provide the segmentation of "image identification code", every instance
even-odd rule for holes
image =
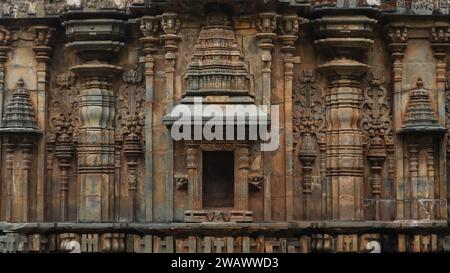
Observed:
[[[211,268],[277,268],[279,265],[278,258],[266,258],[268,257],[260,258],[232,257],[223,257],[225,258],[218,257],[214,258],[214,262],[209,262],[205,259],[184,259],[180,257],[177,259],[173,259],[171,262],[171,268],[189,268],[196,269],[200,271],[206,268],[206,267]]]

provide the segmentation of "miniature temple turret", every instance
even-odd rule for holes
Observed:
[[[6,107],[2,122],[0,125],[0,133],[36,133],[40,131],[37,127],[35,115],[29,92],[24,86],[24,82],[22,78],[18,82],[14,92]]]
[[[422,79],[418,77],[415,89],[411,90],[406,112],[404,120],[402,126],[399,131],[399,133],[407,133],[411,134],[416,132],[417,133],[444,133],[446,130],[438,121],[435,113],[431,105],[429,94],[429,90],[424,89]]]

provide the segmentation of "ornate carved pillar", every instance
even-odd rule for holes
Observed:
[[[160,37],[163,42],[164,55],[166,68],[165,69],[165,74],[166,114],[170,113],[173,106],[175,87],[175,75],[176,53],[178,49],[177,42],[181,37],[177,34],[181,26],[181,22],[178,18],[176,13],[162,13],[161,26],[164,32]],[[173,155],[174,151],[173,146],[173,140],[168,129],[166,129],[165,134],[166,134],[165,138],[167,143],[164,159],[165,164],[164,168],[166,173],[164,177],[165,196],[164,200],[166,201],[164,212],[166,220],[173,220],[173,177],[174,173],[173,168]]]
[[[301,187],[303,195],[303,219],[308,219],[308,213],[314,205],[311,201],[313,185],[312,176],[314,168],[316,162],[320,164],[321,192],[315,194],[322,195],[321,206],[321,215],[325,218],[327,205],[327,185],[322,177],[325,178],[326,155],[325,155],[326,149],[321,150],[321,146],[325,147],[325,101],[322,90],[318,83],[316,72],[312,69],[306,69],[301,72],[296,83],[294,94],[294,109],[293,107],[294,129],[293,134],[296,145],[296,152],[301,164],[302,175],[298,176],[296,187]],[[320,148],[320,159],[319,157],[317,148]]]
[[[59,178],[55,182],[49,180],[47,185],[50,189],[46,190],[47,196],[53,196],[52,191],[59,191],[59,198],[54,201],[59,202],[59,215],[52,218],[62,221],[66,221],[70,220],[68,214],[69,194],[70,182],[74,181],[70,175],[70,171],[72,164],[72,160],[74,153],[75,141],[79,124],[78,101],[78,90],[75,86],[75,75],[71,72],[67,72],[56,76],[54,88],[50,89],[49,112],[49,119],[53,134],[48,134],[47,141],[47,176],[51,179],[53,159],[56,157],[59,169]],[[71,108],[70,112],[65,111]]]
[[[3,110],[4,96],[5,88],[5,64],[8,59],[8,53],[10,49],[9,45],[10,41],[10,31],[4,27],[0,27],[0,125],[2,124]],[[2,140],[0,137],[0,156],[2,152]],[[2,161],[0,158],[0,166],[2,165]],[[0,174],[1,176],[1,171]]]
[[[271,53],[274,46],[273,42],[276,37],[277,14],[272,12],[258,14],[257,23],[258,32],[256,36],[259,40],[259,44],[261,59],[262,87],[262,105],[271,106],[271,73],[272,55]],[[272,216],[272,198],[271,193],[272,189],[271,180],[271,174],[270,170],[272,169],[272,154],[266,151],[263,155],[263,163],[265,172],[264,177],[264,220],[267,221],[271,220]]]
[[[430,32],[430,39],[436,63],[436,94],[439,114],[438,119],[441,124],[446,124],[447,130],[447,135],[443,137],[440,145],[438,158],[434,158],[439,162],[438,175],[437,181],[429,182],[436,185],[434,191],[440,195],[433,198],[440,199],[439,204],[435,204],[439,206],[438,213],[438,217],[441,219],[448,218],[447,204],[449,196],[447,196],[447,186],[449,174],[448,168],[450,156],[450,139],[449,135],[450,129],[450,121],[447,119],[448,117],[450,102],[448,99],[450,99],[447,88],[448,81],[447,76],[447,64],[446,59],[448,50],[450,47],[450,26],[448,22],[436,22]],[[442,175],[440,170],[446,170],[447,179],[439,179]]]
[[[382,193],[382,182],[384,181],[383,172],[383,167],[387,156],[386,143],[392,144],[391,136],[392,130],[392,125],[390,113],[391,106],[387,91],[382,85],[385,79],[379,71],[370,71],[368,79],[369,83],[369,87],[364,90],[364,99],[361,123],[361,127],[363,131],[368,139],[367,156],[370,166],[370,183],[371,191],[375,204],[375,220],[380,220],[380,204],[379,200]]]
[[[123,152],[127,160],[128,200],[128,219],[131,221],[139,220],[141,215],[141,202],[142,198],[138,198],[141,192],[138,170],[138,161],[143,153],[143,149],[141,141],[142,137],[142,127],[144,126],[145,116],[143,107],[144,99],[144,90],[138,86],[142,81],[142,74],[137,70],[128,70],[123,73],[123,80],[126,84],[120,88],[120,98],[118,115],[121,122],[124,145]]]
[[[19,148],[22,153],[21,178],[20,185],[15,184],[13,188],[19,188],[20,190],[17,206],[21,206],[21,211],[22,221],[29,221],[29,214],[28,212],[30,207],[29,196],[29,189],[31,174],[31,166],[32,148],[33,144],[24,142],[24,143],[19,144]]]
[[[328,90],[326,98],[328,128],[326,133],[327,161],[326,165],[328,183],[331,188],[331,216],[333,220],[363,220],[362,206],[363,188],[363,161],[362,132],[359,124],[361,117],[362,91],[360,85],[360,78],[368,71],[368,66],[361,62],[364,58],[366,49],[373,44],[372,36],[373,28],[376,20],[370,19],[367,15],[349,16],[341,16],[335,11],[328,13],[323,10],[322,17],[314,20],[317,36],[315,43],[328,53],[329,60],[317,68],[328,78]],[[342,36],[342,32],[345,28],[345,37]]]
[[[4,94],[4,90],[5,68],[5,64],[8,59],[7,55],[10,49],[9,45],[10,39],[10,34],[9,30],[1,26],[0,31],[0,125],[2,122]]]
[[[299,26],[301,22],[301,18],[294,14],[289,14],[281,16],[281,24],[280,26],[282,35],[279,38],[282,43],[281,51],[283,52],[284,56],[284,99],[285,141],[286,187],[286,213],[288,221],[293,220],[294,216],[293,191],[294,193],[293,184],[293,145],[292,104],[293,70],[294,64],[300,62],[299,57],[294,57],[295,49],[295,43],[298,38]]]
[[[313,137],[310,132],[306,132],[303,136],[300,141],[299,158],[301,162],[302,166],[302,176],[301,183],[302,191],[304,195],[303,210],[304,219],[307,220],[309,219],[308,215],[309,215],[310,208],[312,204],[310,204],[310,199],[312,192],[312,174],[313,168],[316,158],[316,150]]]
[[[72,138],[70,132],[72,128],[69,120],[63,119],[58,121],[56,125],[61,133],[57,138],[55,146],[55,156],[58,160],[58,164],[60,171],[60,179],[59,183],[60,197],[60,221],[66,221],[68,212],[68,201],[69,179],[69,172],[73,155],[73,145]]]
[[[401,127],[402,116],[401,107],[395,107],[402,103],[402,93],[403,85],[402,81],[403,73],[403,60],[404,52],[407,46],[408,34],[408,30],[403,24],[392,24],[387,26],[387,37],[389,41],[389,47],[393,64],[392,78],[394,93],[392,111],[393,128],[396,130]],[[392,173],[395,177],[394,181],[395,185],[397,211],[396,213],[397,219],[401,220],[405,219],[405,206],[404,201],[405,197],[404,193],[405,183],[406,182],[403,178],[403,164],[392,164],[395,169]],[[394,162],[402,162],[402,158],[404,157],[404,152],[401,147],[401,137],[395,134],[393,143],[399,144],[393,155],[395,159]],[[387,151],[394,149],[388,146]]]
[[[146,92],[145,117],[146,117],[144,130],[145,134],[145,167],[146,171],[145,178],[145,198],[146,202],[145,207],[145,219],[148,221],[152,221],[153,217],[153,113],[154,89],[153,85],[154,77],[154,55],[157,49],[154,47],[159,43],[159,39],[156,37],[158,29],[160,28],[160,17],[150,16],[152,17],[146,16],[141,18],[140,23],[140,29],[143,36],[140,40],[145,54],[145,88]]]
[[[66,14],[63,24],[66,28],[66,33],[68,40],[66,47],[74,49],[83,61],[83,64],[71,67],[70,70],[79,75],[83,82],[80,94],[80,123],[78,146],[78,175],[80,190],[79,198],[78,221],[108,221],[113,219],[114,209],[114,169],[115,141],[114,137],[115,97],[112,85],[114,77],[122,68],[108,63],[123,45],[123,41],[125,34],[125,21],[120,13],[111,11],[104,14],[108,18],[98,19],[71,20],[71,13]]]
[[[189,143],[186,146],[186,167],[188,171],[188,208],[191,210],[202,210],[202,204],[201,202],[202,198],[202,193],[197,189],[201,189],[201,186],[199,186],[200,181],[199,181],[197,173],[198,171],[198,155],[199,153],[197,145]]]
[[[48,85],[49,73],[48,64],[50,60],[50,55],[53,49],[50,47],[55,29],[46,26],[35,26],[33,29],[35,33],[35,45],[33,49],[35,53],[37,62],[37,101],[36,108],[37,112],[36,119],[39,128],[45,128],[48,119],[47,115],[48,101]],[[45,190],[46,172],[45,174],[47,160],[46,155],[46,130],[42,130],[42,137],[38,139],[37,164],[37,169],[41,171],[37,171],[37,202],[36,206],[37,214],[37,221],[44,221],[44,206]]]
[[[249,149],[248,145],[244,144],[238,148],[237,152],[238,164],[238,176],[236,185],[237,189],[235,191],[235,209],[239,211],[247,211],[249,208],[249,200],[248,174],[250,166],[250,158]]]
[[[5,215],[5,219],[8,223],[12,221],[12,212],[14,196],[13,189],[14,179],[15,175],[14,170],[14,144],[4,144],[5,149],[6,169],[6,178],[7,198]]]

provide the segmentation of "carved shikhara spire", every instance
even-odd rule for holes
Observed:
[[[400,130],[401,133],[412,132],[444,132],[446,129],[440,125],[438,121],[435,113],[431,105],[429,94],[428,90],[423,87],[423,82],[421,78],[418,78],[417,83],[416,89],[413,89],[410,94],[410,99],[407,108],[407,112],[404,119],[403,124]]]
[[[226,15],[214,12],[207,17],[208,25],[203,27],[199,34],[191,59],[188,64],[186,70],[186,96],[192,96],[196,95],[205,96],[213,95],[244,96],[250,95],[250,76],[232,29]]]
[[[6,109],[0,129],[0,131],[7,132],[17,132],[21,131],[26,132],[38,132],[38,128],[36,124],[35,114],[33,108],[30,96],[28,90],[24,86],[24,82],[21,78],[17,84],[16,88],[11,98],[6,107]]]

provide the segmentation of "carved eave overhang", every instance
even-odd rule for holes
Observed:
[[[269,113],[254,105],[250,105],[251,108],[248,108],[249,104],[209,104],[200,106],[192,104],[179,104],[174,107],[170,113],[164,117],[164,121],[165,125],[170,126],[175,122],[181,125],[191,125],[193,126],[204,125],[208,122],[209,125],[227,125],[227,121],[233,121],[236,126],[242,126],[257,125],[266,126],[270,125],[270,117]],[[241,111],[235,111],[236,109]]]
[[[381,9],[376,5],[369,5],[350,7],[340,7],[335,4],[314,4],[311,8],[314,17],[318,17],[326,15],[333,15],[335,14],[351,16],[358,15],[365,15],[371,17],[379,17]]]
[[[119,51],[124,45],[123,41],[125,34],[125,25],[127,20],[123,11],[112,9],[95,11],[70,10],[62,14],[62,25],[65,27],[68,40],[66,47],[75,49],[78,54],[89,56],[94,55],[98,59],[107,59],[109,54]]]
[[[448,130],[439,123],[435,113],[431,105],[429,95],[429,91],[423,87],[423,83],[420,77],[417,81],[417,88],[411,91],[406,113],[404,121],[402,126],[398,132],[400,134],[443,134]]]

